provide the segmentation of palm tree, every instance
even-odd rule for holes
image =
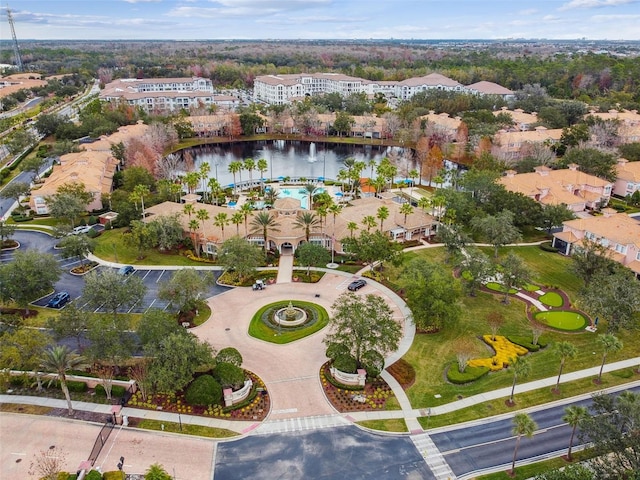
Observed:
[[[128,198],[135,203],[139,200],[141,205],[142,219],[145,215],[144,200],[144,195],[148,194],[150,193],[149,186],[144,184],[137,184],[134,188],[132,192]]]
[[[352,179],[352,172],[354,165],[355,167],[356,162],[355,158],[351,157],[347,158],[343,161],[344,166],[347,168],[346,176],[346,180],[347,178],[350,182]],[[351,191],[351,185],[349,185],[349,191]]]
[[[196,212],[196,217],[199,222],[199,224],[203,229],[206,220],[209,220],[210,217],[208,211],[205,209],[198,209]],[[201,238],[204,238],[204,232],[201,232]]]
[[[367,165],[370,169],[370,179],[373,179],[374,168],[375,168],[377,164],[376,160],[372,158],[367,163]]]
[[[419,172],[415,169],[411,169],[413,170],[410,170],[408,175],[410,179],[411,177],[412,182],[410,191],[410,195],[412,194],[414,185],[415,185],[415,179],[418,178],[419,178]]]
[[[367,232],[369,232],[371,228],[375,227],[377,224],[376,218],[370,215],[364,216],[361,222],[363,225],[367,227]]]
[[[224,231],[226,224],[227,226],[230,222],[229,218],[227,213],[223,212],[219,212],[219,213],[215,215],[213,219],[214,223],[214,225],[222,229],[222,241],[224,241],[225,237]]]
[[[210,164],[207,162],[202,162],[200,165],[199,172],[199,176],[202,183],[201,184],[203,194],[206,199],[207,189],[207,184],[206,179],[208,178],[210,171]]]
[[[514,403],[514,395],[516,383],[518,378],[525,378],[529,375],[531,367],[530,363],[529,358],[525,357],[519,357],[513,365],[513,380],[510,398],[509,402],[513,405]]]
[[[70,370],[82,368],[86,366],[86,362],[85,358],[77,354],[64,345],[56,345],[45,350],[41,359],[41,365],[44,370],[51,371],[55,374],[60,383],[61,388],[67,401],[69,416],[73,415],[73,409],[68,387],[66,381],[66,372]]]
[[[266,160],[262,158],[257,161],[257,168],[260,173],[261,177],[261,191],[264,192],[264,175],[268,168],[268,164]]]
[[[269,205],[273,205],[273,204],[277,199],[279,195],[279,191],[273,188],[267,191],[266,190],[263,196],[265,204]]]
[[[252,183],[252,171],[256,169],[256,163],[254,159],[252,158],[248,158],[244,160],[243,164],[243,168],[249,172],[250,182],[250,186]]]
[[[427,208],[430,208],[431,204],[430,198],[426,197],[421,197],[418,201],[417,203],[418,207],[422,209],[423,212],[425,212]]]
[[[313,206],[313,199],[312,197],[314,190],[315,192],[316,186],[313,184],[308,183],[303,186],[303,188],[306,192],[308,196],[308,209],[311,210]]]
[[[231,172],[233,176],[234,188],[234,192],[236,192],[237,191],[236,186],[236,173],[242,172],[241,171],[243,167],[243,163],[239,161],[233,161],[229,163],[228,170],[230,174]]]
[[[579,426],[581,422],[588,418],[588,411],[586,407],[574,405],[572,405],[565,408],[565,414],[562,418],[562,420],[572,427],[572,431],[569,444],[567,456],[567,460],[570,461],[572,460],[572,450],[573,442],[577,427]]]
[[[566,360],[570,358],[575,358],[577,351],[574,345],[567,341],[563,341],[555,344],[555,351],[556,355],[560,358],[560,367],[556,385],[555,389],[559,391],[559,385],[561,376]]]
[[[194,193],[200,179],[200,176],[198,172],[188,172],[184,177],[184,182],[186,185],[188,189],[188,193],[190,194]]]
[[[246,203],[245,203],[240,207],[239,212],[243,217],[245,228],[245,238],[248,234],[248,230],[247,223],[248,216],[252,213],[253,210],[250,204]]]
[[[275,219],[268,211],[261,211],[256,214],[253,218],[251,223],[254,227],[254,232],[258,232],[262,233],[264,241],[264,245],[263,247],[266,255],[267,248],[268,234],[269,231],[278,232],[279,223]]]
[[[403,223],[406,228],[407,216],[413,214],[414,210],[410,203],[407,202],[402,204],[399,210],[400,213],[404,215],[404,221]]]
[[[320,221],[313,212],[304,212],[297,217],[294,223],[294,227],[304,229],[305,233],[305,238],[307,242],[309,242],[310,234],[312,228],[318,226]]]
[[[614,353],[622,349],[623,345],[621,341],[617,337],[612,334],[602,334],[597,337],[596,341],[603,351],[602,361],[597,381],[600,383],[606,359],[608,353]]]
[[[235,225],[236,225],[237,232],[237,236],[239,236],[239,226],[244,220],[244,215],[239,211],[238,211],[234,213],[233,214],[230,221]]]
[[[516,435],[516,441],[511,471],[510,474],[514,474],[517,453],[522,436],[526,436],[527,438],[531,438],[537,428],[537,425],[533,419],[526,413],[519,413],[514,416],[513,423],[514,423],[513,434]]]
[[[215,200],[215,205],[217,206],[218,204],[219,196],[221,192],[221,186],[217,178],[213,178],[210,178],[208,182],[208,186],[210,193],[210,194]]]
[[[353,235],[354,231],[358,229],[358,226],[356,222],[351,221],[347,223],[347,228],[350,232],[350,238],[353,238]],[[374,221],[375,223],[375,218]]]
[[[198,256],[200,255],[199,248],[199,242],[197,241],[196,232],[200,227],[200,222],[196,219],[191,219],[189,222],[188,227],[192,234],[194,247]]]
[[[189,203],[185,203],[183,207],[183,213],[187,215],[188,215],[189,220],[191,220],[191,215],[195,213],[195,208],[194,204]]]
[[[374,179],[370,179],[369,183],[370,186],[374,187],[376,195],[377,194],[378,194],[385,190],[384,189],[386,185],[386,179],[382,176],[378,176]]]
[[[322,233],[323,227],[323,226],[326,227],[326,218],[328,215],[328,209],[326,205],[321,205],[319,206],[318,206],[316,211],[318,216],[320,220],[320,227]]]
[[[333,228],[332,235],[335,235],[335,230],[336,218],[341,212],[343,207],[337,204],[333,203],[329,206],[328,211],[328,213],[332,214],[333,218]],[[356,227],[357,229],[357,224]]]
[[[378,208],[376,216],[380,221],[380,232],[384,231],[383,230],[383,224],[384,220],[388,218],[390,214],[389,210],[386,206],[382,206]]]

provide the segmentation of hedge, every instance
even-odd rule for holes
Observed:
[[[123,397],[126,392],[126,388],[122,386],[117,385],[113,385],[111,391],[112,397]],[[104,387],[102,384],[98,384],[95,388],[95,394],[106,398],[106,392]]]
[[[447,371],[447,378],[451,383],[458,384],[464,384],[472,382],[477,380],[488,374],[490,370],[488,367],[471,367],[467,366],[464,372],[460,373],[456,363],[449,367]]]
[[[201,375],[192,382],[187,389],[185,395],[185,401],[191,405],[199,405],[203,406],[220,404],[222,400],[222,386],[210,375]]]
[[[537,345],[531,344],[531,336],[508,336],[507,339],[513,343],[517,345],[521,346],[525,348],[531,352],[536,352],[544,348],[548,345],[548,342],[543,338],[538,339]]]
[[[102,475],[103,480],[125,480],[126,477],[124,472],[122,471],[107,471],[109,472],[104,472],[103,477]]]
[[[559,250],[558,248],[551,246],[551,242],[544,242],[539,245],[540,249],[547,252],[557,253]]]

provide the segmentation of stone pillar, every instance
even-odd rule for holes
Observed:
[[[366,382],[366,370],[362,369],[358,369],[357,371],[358,377],[358,385],[364,387]]]
[[[225,406],[228,407],[233,405],[233,394],[232,389],[228,388],[224,389],[223,390],[223,394]]]

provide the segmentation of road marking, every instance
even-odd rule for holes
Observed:
[[[272,413],[275,414],[295,413],[299,410],[296,408],[288,408],[290,409],[285,409],[273,410]]]
[[[156,283],[159,283],[162,277],[166,271],[167,270],[162,270],[157,280],[156,279]]]

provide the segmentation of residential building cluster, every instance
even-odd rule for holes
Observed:
[[[382,94],[387,98],[406,100],[420,92],[431,90],[438,90],[485,95],[497,95],[507,99],[515,95],[512,91],[492,82],[480,82],[465,86],[454,80],[443,75],[435,73],[420,77],[411,78],[401,81],[374,81],[350,76],[338,73],[303,73],[299,74],[266,75],[256,77],[254,81],[254,100],[273,105],[281,105],[288,104],[308,96],[330,93],[337,93],[344,97],[356,93],[364,93],[370,96]]]

